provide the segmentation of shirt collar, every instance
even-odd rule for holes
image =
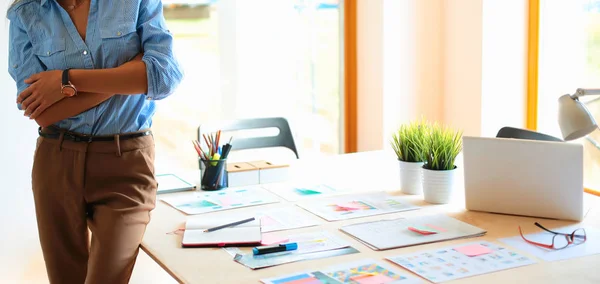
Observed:
[[[41,6],[44,6],[48,0],[41,0],[41,4],[40,2]]]

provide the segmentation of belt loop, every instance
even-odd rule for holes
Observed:
[[[59,147],[59,151],[63,152],[62,151],[62,145],[64,141],[65,130],[63,129],[61,129],[60,131],[59,142],[58,140]]]
[[[115,134],[114,137],[114,138],[116,145],[117,150],[116,154],[119,158],[121,156],[120,141],[120,139],[119,134]]]

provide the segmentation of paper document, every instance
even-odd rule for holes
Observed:
[[[317,252],[330,251],[350,247],[350,244],[344,240],[334,235],[324,231],[320,232],[299,234],[295,235],[289,235],[287,238],[289,243],[298,243],[298,249],[296,250],[277,253],[273,253],[261,255],[253,255],[250,249],[227,249],[227,251],[237,251],[234,260],[237,262],[253,269],[268,267],[296,261],[303,260],[305,255]],[[239,253],[240,251],[245,253]]]
[[[445,215],[439,214],[440,215],[419,216],[413,217],[354,224],[341,227],[340,230],[348,234],[375,250],[383,250],[436,242],[461,238],[481,236],[486,233],[486,231],[471,225]]]
[[[289,201],[296,201],[308,198],[312,198],[316,197],[320,198],[325,196],[329,196],[337,194],[343,194],[347,191],[324,184],[309,184],[301,185],[303,184],[281,183],[263,185],[265,188]]]
[[[381,192],[377,193],[339,196],[322,199],[317,199],[298,203],[297,205],[328,221],[332,221],[355,218],[405,211],[419,209],[419,207],[411,204],[399,196],[392,196],[385,193]]]
[[[407,273],[393,267],[392,265],[371,259],[366,259],[358,261],[331,266],[324,269],[298,273],[265,279],[260,279],[263,284],[298,284],[302,283],[311,284],[343,284],[347,283],[356,284],[398,284],[423,283],[425,282]]]
[[[547,228],[553,231],[570,234],[576,229],[582,228],[585,229],[587,240],[580,244],[574,245],[570,245],[563,249],[557,250],[551,250],[527,243],[523,239],[520,235],[514,237],[499,239],[502,242],[515,248],[528,253],[546,261],[555,261],[597,254],[600,254],[600,230],[592,227],[579,224],[560,228]],[[546,232],[527,234],[527,228],[538,229],[534,226],[522,226],[525,236],[528,240],[545,244],[552,244],[553,234]],[[518,235],[518,230],[516,227],[515,231]]]
[[[313,216],[306,212],[296,207],[284,207],[280,208],[276,208],[263,210],[257,213],[256,217],[261,219],[262,232],[269,232],[292,229],[315,226],[319,224],[319,222],[315,220]]]
[[[162,198],[162,200],[177,209],[187,214],[199,214],[224,210],[265,204],[279,202],[279,199],[263,188],[254,186],[256,187],[249,187],[229,188],[218,191],[204,192],[193,192],[185,193],[175,196],[167,196]]]
[[[437,283],[484,274],[507,269],[534,264],[535,261],[510,249],[489,242],[481,241],[477,242],[466,243],[439,249],[418,252],[389,257],[387,259],[403,267],[432,282]]]
[[[261,243],[262,237],[259,219],[246,223],[210,232],[204,232],[205,229],[213,228],[222,225],[232,223],[241,219],[220,219],[197,218],[193,219],[189,219],[186,223],[182,241],[182,247],[193,247],[214,246],[214,247],[230,245],[257,245]]]

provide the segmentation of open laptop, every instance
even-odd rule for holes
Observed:
[[[515,139],[474,137],[464,136],[463,140],[464,172],[466,208],[470,210],[579,221],[583,219],[583,145],[569,143]]]

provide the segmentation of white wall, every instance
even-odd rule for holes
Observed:
[[[0,84],[3,93],[0,97],[0,121],[2,121],[2,128],[0,136],[0,178],[2,182],[0,188],[0,227],[3,231],[0,235],[0,282],[7,283],[21,283],[18,279],[25,279],[24,271],[29,267],[38,265],[30,262],[33,254],[39,254],[39,249],[33,204],[30,182],[32,158],[37,133],[35,124],[23,117],[21,112],[17,110],[15,103],[16,93],[15,84],[7,73],[8,67],[7,49],[8,45],[8,20],[0,19]],[[4,16],[9,0],[3,0],[0,4],[0,15]]]

